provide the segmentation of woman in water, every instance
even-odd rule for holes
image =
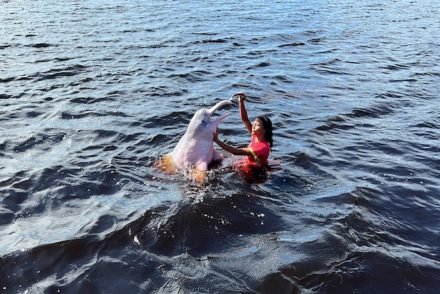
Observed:
[[[258,116],[252,124],[249,120],[245,106],[245,94],[237,94],[238,98],[241,118],[245,126],[251,135],[251,141],[247,148],[237,148],[229,145],[220,140],[217,131],[214,135],[214,140],[220,147],[234,155],[247,156],[244,160],[239,162],[237,166],[240,171],[244,172],[247,177],[256,170],[265,171],[268,165],[268,158],[273,144],[272,135],[272,123],[269,117],[264,115],[262,116]]]

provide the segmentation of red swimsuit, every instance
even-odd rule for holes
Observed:
[[[247,156],[246,158],[247,164],[252,166],[253,167],[263,167],[267,165],[267,161],[270,153],[270,146],[268,142],[267,141],[263,141],[257,142],[257,140],[256,136],[252,136],[251,141],[252,142],[248,145],[247,150],[251,152],[253,156]]]
[[[257,136],[252,136],[251,141],[246,150],[251,152],[252,156],[247,156],[244,160],[240,160],[240,161],[236,163],[236,166],[240,171],[249,176],[254,172],[252,171],[256,170],[261,169],[267,166],[269,154],[270,154],[270,144],[266,141],[257,142]]]

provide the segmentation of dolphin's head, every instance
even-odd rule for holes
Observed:
[[[199,110],[195,113],[188,126],[187,133],[193,136],[201,137],[212,138],[212,134],[214,133],[218,126],[224,119],[230,113],[226,113],[220,116],[215,119],[212,119],[212,115],[216,112],[215,111],[224,106],[232,104],[229,100],[225,100],[216,104],[216,105],[209,109],[204,108]]]

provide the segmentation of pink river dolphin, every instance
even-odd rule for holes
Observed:
[[[216,119],[212,119],[212,115],[219,109],[224,106],[232,104],[229,100],[224,100],[209,109],[203,108],[197,111],[192,118],[187,128],[185,133],[180,139],[172,152],[164,156],[158,163],[159,168],[168,173],[174,173],[178,170],[182,170],[189,173],[190,178],[198,182],[204,182],[206,178],[208,167],[211,162],[221,160],[223,157],[221,153],[214,148],[213,143],[213,135],[219,125],[229,113],[222,115]]]

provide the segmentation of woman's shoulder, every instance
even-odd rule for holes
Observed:
[[[255,146],[266,147],[270,149],[270,143],[268,141],[264,140],[259,141],[256,136],[253,135],[251,139],[251,141],[250,145]]]

